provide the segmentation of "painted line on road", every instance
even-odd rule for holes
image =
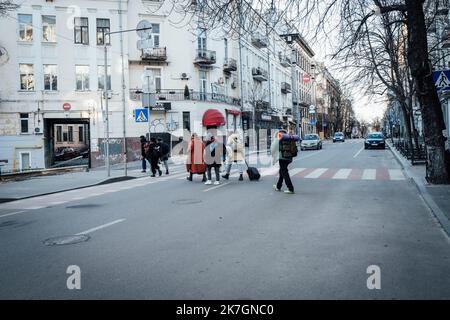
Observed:
[[[364,146],[352,157],[354,158],[358,157],[359,154],[364,150]]]
[[[332,179],[347,179],[350,174],[352,169],[339,169],[337,173],[334,175]]]
[[[405,180],[405,176],[403,174],[401,169],[390,169],[388,170],[389,172],[390,180]]]
[[[229,182],[228,182],[218,185],[215,186],[207,189],[203,190],[203,192],[208,192],[216,189],[227,185],[231,183]]]
[[[361,179],[364,180],[375,180],[376,178],[376,169],[365,169],[362,175]]]
[[[318,168],[313,171],[305,176],[303,177],[309,179],[314,179],[319,177],[329,169],[323,168]]]
[[[1,218],[14,215],[26,212],[25,210],[21,210],[23,211],[19,211],[6,214],[0,216],[0,218]]]
[[[103,229],[118,223],[125,221],[127,219],[120,219],[113,221],[109,223],[104,224],[97,227],[92,228],[82,232],[75,234],[78,235],[83,235],[91,233],[98,230]]]

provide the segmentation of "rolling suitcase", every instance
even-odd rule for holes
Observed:
[[[247,173],[250,181],[257,181],[259,180],[261,176],[257,168],[256,167],[252,167],[248,166],[248,164],[246,161],[247,169]]]

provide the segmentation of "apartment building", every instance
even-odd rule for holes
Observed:
[[[277,32],[261,24],[257,31],[244,37],[223,34],[218,30],[208,30],[200,20],[194,17],[189,25],[176,25],[177,13],[170,11],[168,2],[142,0],[120,1],[98,0],[80,0],[76,5],[66,0],[35,0],[24,3],[17,11],[0,20],[0,30],[14,30],[16,36],[0,36],[0,77],[9,80],[0,83],[0,158],[7,160],[4,171],[51,167],[55,162],[55,153],[58,146],[79,148],[74,141],[60,141],[71,128],[83,128],[83,146],[90,149],[89,165],[95,166],[103,165],[105,160],[106,117],[109,121],[109,150],[112,163],[137,160],[140,155],[139,136],[148,133],[178,142],[188,131],[203,135],[207,128],[216,127],[223,137],[235,130],[266,129],[270,135],[273,130],[285,126],[296,128],[296,104],[301,106],[302,133],[313,129],[306,108],[314,102],[314,87],[312,83],[313,52],[297,32]],[[137,28],[138,23],[145,20],[151,25],[149,46],[138,45],[144,40],[136,31],[124,32]],[[137,122],[135,111],[149,106],[149,101],[154,101],[150,106],[149,122]],[[105,82],[105,46],[108,77]],[[106,98],[108,102],[108,115],[106,111]]]

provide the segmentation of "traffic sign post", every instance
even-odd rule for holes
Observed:
[[[135,122],[138,123],[148,122],[149,120],[148,113],[148,109],[144,108],[142,109],[135,109]]]

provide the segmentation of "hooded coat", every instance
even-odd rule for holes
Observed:
[[[188,172],[195,174],[201,174],[206,172],[206,165],[204,161],[204,150],[205,148],[203,142],[197,137],[191,139],[190,143],[189,143],[187,151],[188,155],[186,163],[186,167]]]
[[[238,134],[234,133],[229,136],[227,140],[227,157],[229,162],[240,161],[244,161],[245,157],[244,152],[244,148],[243,143],[242,143]]]

